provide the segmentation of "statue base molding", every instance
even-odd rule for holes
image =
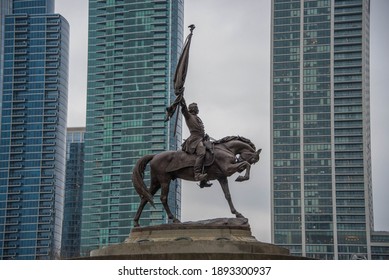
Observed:
[[[299,257],[291,256],[288,249],[277,246],[272,244],[260,242],[252,235],[247,219],[235,218],[231,219],[227,218],[216,219],[203,221],[160,225],[134,228],[127,239],[123,243],[109,246],[92,251],[89,258],[83,259],[98,259],[117,260],[121,259],[134,260],[227,260],[250,260],[262,259],[271,260],[304,259]]]

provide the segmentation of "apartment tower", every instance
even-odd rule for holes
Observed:
[[[272,0],[272,23],[271,42],[272,46],[271,81],[271,124],[272,170],[271,183],[272,205],[272,240],[275,244],[289,248],[293,254],[322,259],[336,259],[371,258],[370,245],[370,236],[373,225],[370,135],[369,48],[369,34],[370,0]]]
[[[61,256],[63,258],[68,259],[80,256],[81,215],[82,207],[82,195],[84,176],[84,141],[85,127],[68,127],[67,129],[66,144],[66,171],[65,186],[64,211],[62,237]]]
[[[87,93],[87,113],[85,143],[85,176],[84,180],[81,241],[81,254],[85,255],[91,250],[107,245],[124,241],[133,226],[132,220],[137,210],[140,199],[132,186],[131,177],[132,169],[138,159],[144,155],[158,153],[168,150],[176,150],[181,142],[181,121],[179,117],[177,132],[174,136],[174,122],[164,122],[166,108],[175,98],[172,79],[183,42],[183,0],[140,0],[136,1],[120,0],[89,0],[88,86]],[[157,203],[155,208],[146,208],[142,216],[142,225],[166,223],[167,217],[162,209],[161,203]],[[180,180],[172,182],[169,203],[176,215],[180,217]],[[146,183],[150,174],[146,172]]]
[[[0,37],[1,41],[0,58],[1,66],[0,117],[1,131],[0,142],[0,259],[52,259],[58,257],[61,243],[65,171],[65,144],[67,109],[68,57],[69,25],[63,17],[54,13],[54,1],[30,0],[1,0],[1,28]]]

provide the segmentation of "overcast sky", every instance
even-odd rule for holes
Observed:
[[[258,148],[263,148],[261,161],[253,166],[250,180],[239,184],[234,181],[237,175],[230,177],[230,188],[235,208],[248,218],[254,234],[259,241],[270,242],[270,47],[270,0],[185,0],[185,26],[194,23],[196,27],[192,41],[185,96],[188,104],[197,101],[207,133],[217,139],[229,135],[242,135],[252,140]],[[389,180],[388,163],[389,152],[386,145],[389,141],[389,109],[389,92],[386,88],[389,62],[387,51],[389,47],[389,0],[371,0],[371,111],[374,212],[376,230],[389,230],[388,184]],[[87,53],[87,30],[88,0],[56,0],[56,12],[61,14],[69,21],[71,28],[69,96],[69,109],[68,126],[85,126],[86,105]],[[194,184],[185,182],[182,189],[182,221],[190,221],[222,217],[233,217],[219,185],[216,181],[212,188],[201,189]],[[189,134],[185,130],[184,139]]]

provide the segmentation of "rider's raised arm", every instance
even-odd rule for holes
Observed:
[[[185,100],[184,97],[182,97],[181,102],[182,113],[186,119],[187,118],[190,116]]]

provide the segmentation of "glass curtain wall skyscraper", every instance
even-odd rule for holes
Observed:
[[[370,233],[373,227],[370,136],[369,47],[369,32],[370,0],[272,0],[272,79],[271,83],[272,153],[272,242],[289,248],[293,254],[323,259],[350,259],[356,256],[371,258],[370,245]]]
[[[173,122],[164,122],[166,108],[175,97],[172,79],[183,42],[183,0],[143,0],[139,1],[117,0],[89,0],[88,86],[87,99],[87,114],[85,144],[85,176],[83,198],[81,244],[81,254],[86,254],[92,249],[124,241],[133,225],[132,221],[139,203],[139,196],[132,187],[131,174],[135,162],[142,156],[169,150],[176,150],[181,142],[181,121],[179,117],[177,135],[173,135]],[[156,209],[147,207],[143,213],[143,224],[166,223],[167,219],[160,203],[156,203]],[[172,190],[168,201],[176,215],[180,217],[180,181],[176,180],[171,186]],[[146,183],[149,176],[146,172]]]
[[[59,256],[61,240],[65,170],[65,144],[67,109],[68,58],[69,25],[62,16],[54,13],[54,1],[25,1],[19,0],[7,1],[1,0],[1,8],[8,2],[9,13],[2,18],[2,61],[3,77],[1,103],[0,171],[0,255],[2,259],[47,259]]]
[[[66,153],[66,171],[65,188],[64,211],[62,237],[61,256],[63,258],[68,259],[80,256],[81,215],[82,207],[82,192],[84,176],[84,141],[85,127],[72,127],[67,129],[66,142],[67,142]]]

